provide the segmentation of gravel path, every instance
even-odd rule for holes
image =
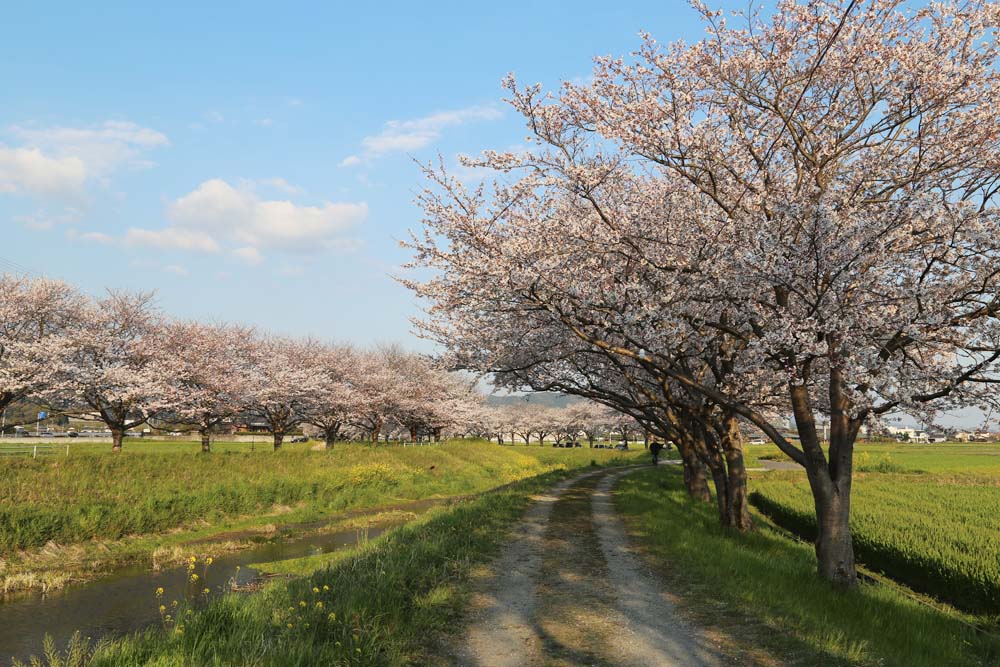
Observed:
[[[461,667],[667,667],[682,666],[713,667],[724,662],[702,633],[683,621],[664,594],[662,583],[646,570],[632,549],[611,501],[611,489],[618,480],[633,470],[597,471],[565,481],[537,499],[492,569],[494,573],[474,602],[472,622],[462,644],[457,648],[454,664]]]

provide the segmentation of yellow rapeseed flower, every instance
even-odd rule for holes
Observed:
[[[159,598],[163,595],[164,591],[163,587],[158,587],[155,591],[155,595],[158,599]]]

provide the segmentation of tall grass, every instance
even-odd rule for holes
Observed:
[[[428,497],[470,494],[555,469],[585,465],[593,458],[602,461],[613,456],[612,452],[562,449],[502,447],[481,442],[459,442],[425,447],[377,447],[341,445],[328,452],[304,450],[226,452],[200,456],[183,449],[147,452],[136,446],[118,456],[110,453],[47,459],[8,459],[0,479],[0,556],[54,542],[65,544],[153,533],[194,523],[214,523],[228,517],[269,512],[280,506],[305,506],[320,512],[333,512]]]

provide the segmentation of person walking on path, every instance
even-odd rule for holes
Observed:
[[[658,441],[651,443],[649,448],[652,455],[653,461],[653,465],[658,465],[659,454],[663,448],[663,444]]]

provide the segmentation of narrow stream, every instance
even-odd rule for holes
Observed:
[[[50,593],[15,596],[0,603],[0,665],[7,666],[14,657],[25,662],[32,654],[41,655],[45,633],[51,634],[61,649],[75,631],[94,640],[110,636],[118,636],[160,623],[159,605],[182,599],[189,590],[188,573],[185,566],[155,572],[138,567],[123,568],[105,577]],[[291,559],[356,546],[360,540],[375,538],[401,522],[373,525],[365,529],[354,529],[278,539],[243,550],[213,556],[213,564],[206,569],[200,559],[194,572],[200,577],[199,588],[210,588],[210,596],[217,596],[229,590],[233,579],[238,586],[252,583],[260,576],[249,564]],[[422,501],[405,505],[406,510],[419,515],[440,501]],[[160,600],[155,597],[155,590],[161,587],[165,590]],[[191,551],[200,555],[205,547],[193,546]]]

